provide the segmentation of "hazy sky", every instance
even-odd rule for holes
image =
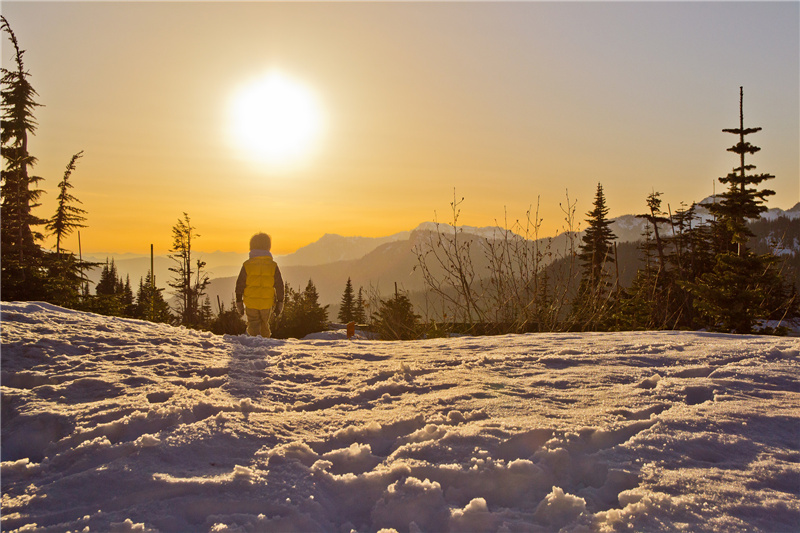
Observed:
[[[0,8],[18,37],[41,107],[36,112],[39,129],[29,145],[47,194],[36,215],[51,217],[63,172],[73,153],[86,151],[71,180],[88,214],[88,227],[81,231],[83,252],[148,252],[165,253],[171,244],[171,228],[186,211],[201,236],[194,244],[197,250],[246,251],[249,237],[255,230],[272,233],[275,253],[288,253],[327,234],[381,236],[407,230],[435,217],[447,223],[454,189],[463,202],[460,223],[481,226],[522,217],[539,197],[544,236],[560,228],[566,190],[577,203],[580,220],[590,208],[597,182],[603,183],[611,216],[644,212],[646,195],[655,190],[673,207],[712,195],[715,180],[739,164],[734,154],[726,151],[737,139],[721,130],[738,126],[739,86],[744,86],[745,125],[764,128],[748,138],[763,149],[748,161],[777,178],[768,183],[777,193],[768,206],[789,208],[800,200],[800,2],[552,2],[384,3],[2,2]],[[269,165],[235,146],[231,112],[240,90],[272,71],[305,87],[319,107],[321,130],[303,156],[291,165]],[[11,69],[14,53],[3,35],[2,65]],[[76,237],[66,247],[77,251]]]

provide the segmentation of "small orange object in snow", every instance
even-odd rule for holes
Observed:
[[[347,324],[347,328],[346,330],[347,334],[347,338],[350,339],[354,336],[355,332],[355,322],[350,322]]]

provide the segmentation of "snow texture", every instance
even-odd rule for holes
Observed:
[[[227,336],[67,310],[43,303],[3,303],[2,312],[2,531],[144,532],[377,531],[424,532],[797,531],[800,520],[800,339],[684,332],[569,333],[468,337],[407,342],[381,342],[327,334],[301,341]]]

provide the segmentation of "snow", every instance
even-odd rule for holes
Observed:
[[[299,341],[228,336],[72,311],[41,303],[2,303],[2,530],[7,531],[204,531],[215,532],[310,531],[340,532],[523,531],[797,531],[800,523],[800,339],[787,337],[741,336],[695,332],[560,333],[383,342],[327,334]]]

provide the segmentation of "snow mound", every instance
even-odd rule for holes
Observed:
[[[324,335],[299,341],[227,336],[72,311],[40,303],[2,304],[2,530],[6,531],[189,531],[234,532],[271,531],[453,531],[793,531],[800,522],[800,339],[685,332],[576,333],[466,337],[408,342],[380,342]]]

